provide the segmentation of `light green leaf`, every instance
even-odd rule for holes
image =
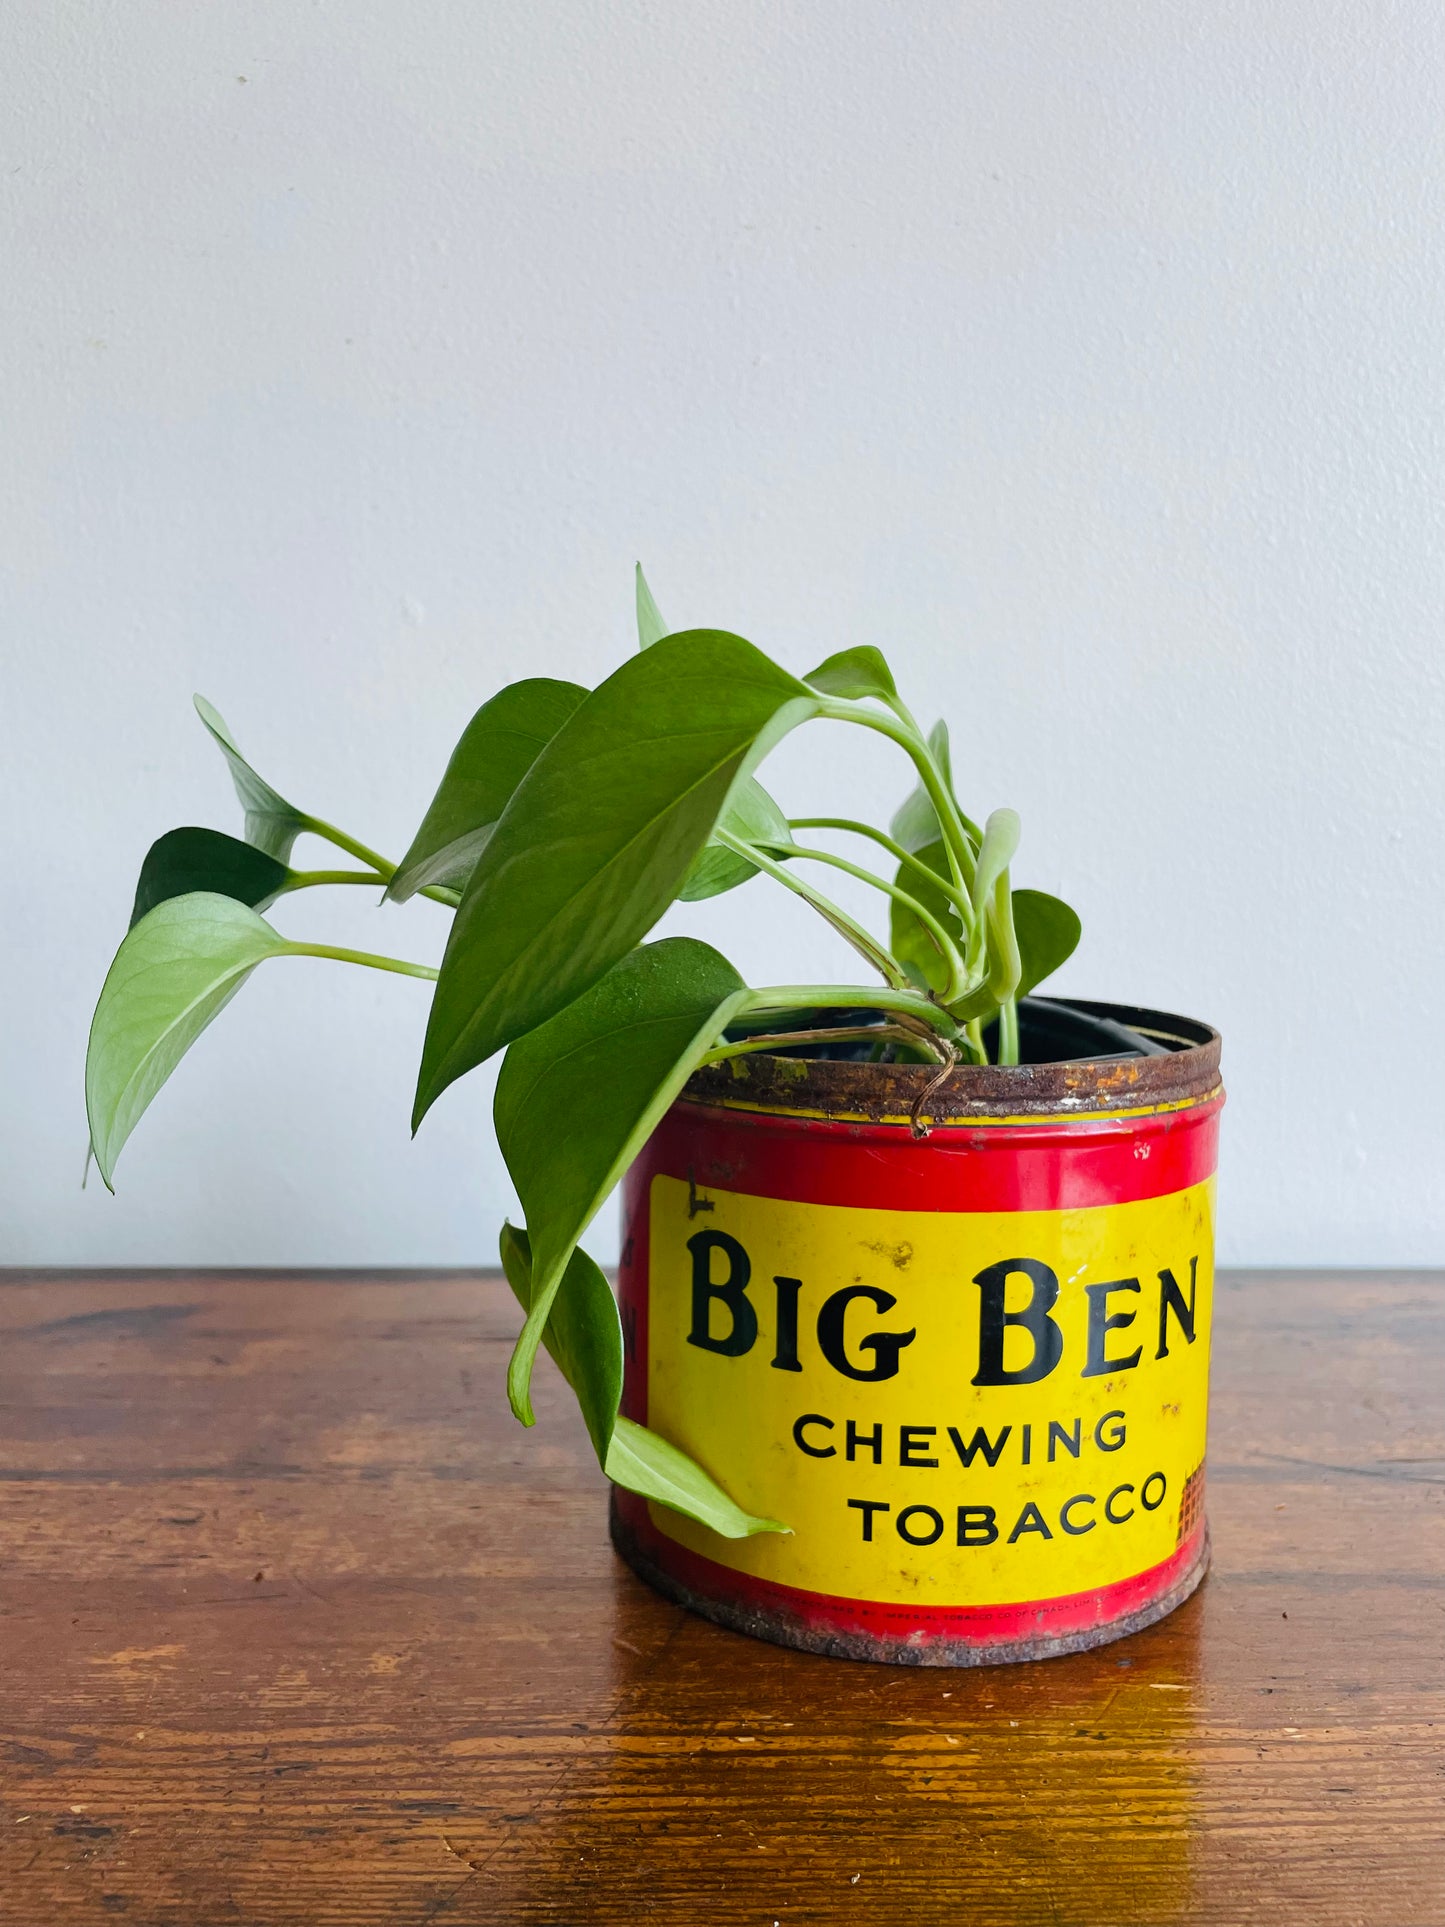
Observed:
[[[941,839],[941,828],[934,805],[921,780],[893,817],[890,827],[892,838],[912,854],[918,854],[928,845]],[[949,738],[946,724],[940,719],[929,733],[929,745],[950,792],[953,787]]]
[[[811,686],[830,696],[853,700],[873,697],[886,701],[897,696],[895,680],[881,652],[873,645],[862,645],[835,654],[806,675],[805,679]]]
[[[1013,917],[1023,971],[1016,993],[1020,998],[1027,995],[1066,961],[1078,944],[1081,933],[1080,919],[1071,907],[1053,895],[1028,889],[1018,889],[1012,895]]]
[[[644,650],[659,642],[670,632],[653,597],[639,562],[636,566],[636,614],[639,649]]]
[[[1014,996],[1020,975],[1021,961],[1012,922],[1008,868],[1020,840],[1020,821],[1016,812],[1006,808],[992,811],[985,824],[971,891],[976,920],[967,958],[970,976],[984,973],[988,992],[999,1005]]]
[[[987,909],[988,902],[997,882],[1011,862],[1019,842],[1021,827],[1017,813],[1007,808],[992,811],[985,823],[971,894],[973,903],[981,925]]]
[[[513,1410],[525,1424],[533,1423],[528,1391],[532,1362],[555,1295],[576,1242],[695,1068],[748,994],[736,972],[714,949],[693,939],[678,937],[637,949],[547,1024],[513,1043],[502,1064],[493,1105],[498,1142],[524,1209],[534,1257],[533,1303],[512,1359],[508,1383]]]
[[[754,1516],[739,1508],[697,1463],[655,1433],[619,1415],[608,1452],[606,1473],[615,1483],[690,1516],[725,1538],[736,1539],[763,1533],[788,1533],[791,1529],[777,1520]]]
[[[778,1522],[744,1513],[692,1459],[651,1431],[617,1414],[623,1376],[622,1333],[614,1296],[599,1266],[580,1248],[573,1254],[544,1329],[543,1342],[579,1401],[599,1461],[612,1481],[684,1513],[725,1537],[738,1538],[765,1531],[786,1531]],[[508,1282],[525,1311],[532,1298],[530,1245],[526,1232],[506,1224],[501,1235],[501,1253]]]
[[[191,1044],[238,991],[253,969],[268,957],[284,954],[292,947],[249,907],[223,894],[195,893],[168,899],[143,917],[124,939],[104,983],[91,1028],[86,1067],[86,1097],[92,1145],[104,1181],[110,1189],[117,1157],[137,1122]]]
[[[890,949],[920,989],[942,992],[948,983],[948,969],[941,952],[925,926],[897,899],[890,899]],[[937,918],[962,951],[965,937],[957,908],[941,888],[935,889],[909,865],[900,864],[894,881]],[[938,839],[911,852],[946,882],[950,876],[944,843]]]
[[[267,907],[285,888],[293,873],[283,864],[254,845],[207,828],[183,827],[167,832],[153,844],[142,864],[129,926],[133,927],[156,906],[173,898],[197,892],[213,893],[229,897],[258,911]]]
[[[450,1082],[573,1002],[634,947],[675,899],[734,787],[785,732],[817,711],[813,693],[745,641],[720,631],[694,631],[668,637],[627,662],[579,706],[531,766],[491,837],[463,894],[444,955],[427,1031],[414,1114],[415,1124]]]
[[[791,844],[793,840],[785,815],[770,794],[751,775],[744,775],[735,786],[718,823],[735,836],[755,843],[773,846]],[[726,892],[757,874],[757,866],[715,840],[710,840],[695,860],[678,895],[682,902],[695,902]],[[771,847],[768,854],[782,854]]]
[[[392,901],[404,901],[429,884],[463,887],[516,788],[542,750],[586,696],[586,690],[573,683],[536,677],[507,686],[476,712],[456,746],[432,803],[385,893]]]
[[[616,1302],[607,1280],[593,1260],[580,1247],[573,1251],[547,1319],[541,1340],[577,1398],[600,1465],[605,1465],[619,1405],[623,1380],[623,1350],[621,1326]],[[500,1253],[506,1277],[525,1314],[532,1304],[532,1255],[528,1233],[507,1223],[500,1236]]]
[[[1081,927],[1077,914],[1061,899],[1028,888],[1012,891],[1012,912],[1022,971],[1015,995],[1022,999],[1066,960],[1079,942]],[[890,947],[922,989],[942,990],[945,981],[942,961],[926,930],[906,908],[894,901],[891,911]],[[899,866],[896,881],[935,914],[959,943],[963,941],[960,920],[942,890],[935,891],[909,867]],[[961,1021],[992,1018],[998,1001],[985,983],[976,993],[949,1006],[952,1014]],[[917,851],[916,855],[944,880],[948,875],[945,849],[940,840]]]
[[[242,755],[223,718],[206,699],[196,694],[193,699],[199,717],[226,757],[238,797],[245,813],[245,840],[281,862],[288,862],[297,835],[310,827],[312,819],[284,799],[260,777]]]

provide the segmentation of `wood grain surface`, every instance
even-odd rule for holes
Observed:
[[[1221,1281],[1210,1481],[1217,1564],[1200,1594],[1161,1626],[1095,1653],[1023,1668],[914,1672],[810,1658],[725,1633],[652,1596],[609,1551],[603,1489],[577,1418],[549,1368],[531,1434],[506,1415],[501,1383],[515,1318],[506,1288],[479,1274],[0,1274],[0,1919],[24,1927],[126,1921],[134,1927],[586,1924],[1135,1927],[1135,1923],[1442,1923],[1445,1907],[1445,1275],[1236,1274]]]

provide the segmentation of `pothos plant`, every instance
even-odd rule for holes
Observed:
[[[701,1467],[660,1437],[619,1415],[623,1353],[618,1311],[606,1279],[578,1241],[689,1077],[699,1067],[758,1051],[839,1054],[936,1064],[941,1078],[958,1062],[1019,1061],[1018,1002],[1075,949],[1080,922],[1058,898],[1011,885],[1020,822],[1011,809],[994,810],[980,829],[957,802],[944,723],[921,730],[878,648],[851,647],[798,678],[740,636],[714,629],[670,632],[637,569],[638,653],[591,692],[571,682],[532,677],[501,688],[468,722],[410,847],[399,864],[281,797],[247,762],[218,712],[197,696],[198,714],[226,758],[244,814],[244,841],[204,828],[177,828],[156,841],[142,865],[130,926],[102,987],[88,1045],[86,1092],[92,1152],[108,1187],[127,1137],[186,1051],[262,962],[317,957],[434,981],[412,1128],[453,1081],[503,1051],[493,1108],[497,1138],[525,1214],[526,1229],[502,1228],[502,1264],[526,1315],[507,1373],[512,1411],[530,1426],[533,1360],[544,1344],[575,1392],[599,1460],[610,1479],[689,1514],[729,1538],[785,1527],[742,1511]],[[747,985],[719,951],[686,935],[643,941],[668,908],[737,889],[759,875],[808,902],[868,966],[868,983]],[[848,817],[787,817],[753,773],[787,733],[812,721],[846,724],[886,736],[911,764],[915,785],[886,830]],[[283,936],[260,914],[283,895],[326,885],[379,886],[393,903],[423,894],[455,912],[440,968]],[[888,908],[886,936],[866,927],[822,890],[815,877],[831,868],[874,888]],[[295,869],[292,848],[306,834],[351,857],[354,868]],[[873,855],[874,868],[814,842],[815,832],[837,833]]]

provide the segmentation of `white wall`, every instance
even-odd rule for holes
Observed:
[[[238,824],[223,767],[188,708],[200,688],[287,795],[397,853],[473,706],[518,673],[599,679],[630,646],[630,564],[640,553],[672,620],[734,626],[799,670],[844,643],[881,642],[920,709],[950,715],[968,804],[1022,810],[1021,880],[1069,894],[1087,934],[1058,988],[1173,1007],[1217,1022],[1227,1037],[1223,1255],[1267,1264],[1445,1260],[1445,858],[1441,312],[1445,17],[1427,0],[1244,0],[1202,7],[1173,0],[808,0],[453,0],[187,6],[70,1],[12,15],[0,87],[0,564],[4,571],[6,885],[0,1259],[12,1262],[487,1262],[506,1197],[482,1075],[445,1097],[413,1146],[406,1129],[425,987],[306,962],[264,968],[164,1092],[121,1160],[118,1198],[80,1189],[84,1029],[149,840],[174,823]],[[849,954],[762,882],[692,920],[761,981],[850,972]],[[794,808],[889,810],[904,777],[886,748],[818,728],[786,746],[768,780]],[[280,927],[434,958],[445,913],[372,909],[355,894],[278,910]]]

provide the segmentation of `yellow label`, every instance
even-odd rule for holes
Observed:
[[[943,1607],[1031,1602],[1110,1585],[1165,1562],[1199,1522],[1205,1444],[1213,1273],[1213,1179],[1163,1198],[1067,1212],[899,1212],[774,1200],[712,1188],[701,1201],[686,1182],[658,1175],[650,1191],[647,1423],[698,1459],[746,1510],[785,1521],[792,1533],[729,1542],[662,1506],[650,1508],[659,1531],[728,1568],[837,1598]]]

